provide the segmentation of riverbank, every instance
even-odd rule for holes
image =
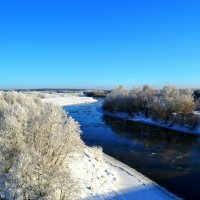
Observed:
[[[104,159],[107,164],[111,166],[109,167],[118,174],[119,180],[118,184],[120,189],[119,197],[123,199],[155,199],[153,200],[162,199],[177,199],[175,200],[181,199],[175,195],[171,193],[148,178],[134,169],[111,157],[105,154],[104,155]]]
[[[97,101],[96,99],[89,97],[83,96],[83,94],[81,93],[76,93],[75,95],[70,93],[54,93],[52,94],[42,94],[46,96],[45,97],[43,100],[45,102],[47,102],[55,104],[61,106],[75,105],[78,104],[93,103]]]
[[[103,111],[103,114],[109,116],[124,120],[136,122],[138,122],[150,125],[159,127],[170,130],[181,132],[183,133],[196,135],[200,136],[200,127],[195,128],[197,129],[192,130],[188,128],[180,126],[181,125],[176,125],[170,126],[172,125],[162,123],[155,121],[150,118],[146,118],[145,116],[141,114],[142,115],[130,116],[129,114],[125,113],[114,113],[106,111]]]
[[[72,174],[73,179],[80,185],[80,195],[78,199],[91,200],[98,200],[102,199],[111,200],[131,200],[135,199],[150,200],[176,200],[181,199],[166,190],[162,188],[154,182],[149,179],[135,170],[105,154],[103,154],[102,160],[96,160],[95,156],[90,151],[90,149],[86,149],[82,154],[76,155],[75,161],[70,164],[70,167]]]
[[[135,170],[108,156],[104,154],[102,156],[104,160],[96,160],[94,154],[87,149],[82,153],[76,156],[75,161],[71,163],[70,167],[73,175],[74,180],[78,182],[81,188],[80,199],[110,199],[108,200],[121,199],[131,200],[134,199],[142,199],[146,200],[155,199],[180,199],[162,188]],[[80,103],[85,103],[86,98],[87,98],[87,103],[96,101],[93,98],[78,96],[79,101],[72,101],[78,97],[74,96],[69,97],[69,95],[63,98],[62,94],[57,94],[52,97],[49,97],[43,101],[59,104],[59,105],[64,106],[66,101],[70,102],[70,105]],[[60,97],[62,95],[62,101],[61,101]]]

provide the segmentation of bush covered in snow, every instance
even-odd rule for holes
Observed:
[[[162,123],[166,123],[170,125],[174,125],[177,124],[194,130],[199,123],[199,117],[192,112],[199,107],[198,102],[195,103],[193,99],[191,90],[182,90],[169,86],[164,87],[162,90],[154,90],[150,85],[146,85],[142,88],[135,88],[128,90],[122,86],[114,89],[112,91],[106,98],[103,106],[104,110],[112,112],[124,112],[133,115],[143,114],[146,117],[150,117],[154,120]]]
[[[15,199],[19,200],[30,199],[50,199],[55,200],[60,199],[73,199],[72,197],[76,194],[78,189],[76,185],[70,177],[70,172],[68,168],[68,163],[72,157],[73,153],[83,150],[84,144],[80,138],[80,132],[79,125],[71,118],[64,113],[61,108],[50,104],[43,103],[38,99],[32,98],[16,92],[0,92],[0,194],[5,199]]]
[[[96,161],[103,162],[104,161],[103,156],[103,149],[100,147],[95,146],[91,148],[90,147],[90,152],[93,154]]]

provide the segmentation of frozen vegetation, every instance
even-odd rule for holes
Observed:
[[[134,170],[111,158],[103,154],[101,148],[94,147],[92,148],[87,147],[80,138],[80,132],[79,124],[66,114],[61,107],[47,102],[45,103],[41,101],[42,96],[34,94],[23,94],[15,92],[0,92],[0,183],[0,194],[3,199],[10,200],[24,200],[39,199],[58,200],[77,199],[92,200],[107,199],[111,200],[118,199],[124,200],[141,199],[148,200],[152,199],[156,200],[161,199],[178,199],[178,198],[161,188],[156,184]]]
[[[103,107],[106,112],[104,113],[106,114],[130,120],[143,122],[171,129],[189,133],[199,134],[200,132],[199,101],[194,101],[192,94],[193,91],[188,89],[183,90],[168,86],[165,87],[161,90],[156,90],[149,86],[150,85],[146,85],[142,88],[135,88],[128,90],[122,86],[119,87],[112,90],[111,94],[107,95]]]
[[[0,122],[1,126],[0,131],[0,173],[0,190],[1,196],[7,199],[60,199],[71,199],[77,192],[76,184],[71,177],[68,165],[72,155],[76,152],[82,151],[84,144],[80,138],[80,132],[79,125],[70,117],[65,114],[60,107],[42,103],[39,99],[35,99],[16,92],[8,92],[6,93],[0,92]]]

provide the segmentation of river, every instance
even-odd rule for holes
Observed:
[[[135,169],[145,175],[170,191],[185,199],[192,200],[200,199],[200,186],[199,182],[200,178],[200,137],[185,134],[139,123],[133,122],[129,122],[108,116],[104,116],[100,110],[103,100],[99,98],[98,102],[90,104],[85,104],[69,106],[64,107],[64,110],[68,112],[74,119],[78,121],[81,126],[82,133],[81,137],[85,143],[90,146],[99,146],[103,147],[103,151],[107,154],[117,159]]]

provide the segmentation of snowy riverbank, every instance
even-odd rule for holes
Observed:
[[[144,115],[130,116],[129,114],[125,113],[114,113],[106,111],[103,111],[104,115],[109,115],[107,116],[115,117],[121,119],[128,120],[126,121],[140,122],[146,124],[155,126],[171,130],[185,133],[189,134],[198,135],[200,136],[200,127],[195,128],[197,129],[192,130],[188,128],[180,126],[181,125],[175,125],[171,126],[167,124],[165,124],[155,121],[150,118],[146,118]]]
[[[88,103],[92,103],[98,101],[91,97],[89,97],[83,96],[82,93],[73,94],[69,93],[55,93],[53,94],[42,94],[46,96],[45,97],[43,100],[45,102],[53,103],[60,106],[64,106],[80,104]]]
[[[90,151],[86,149],[84,153],[76,156],[75,161],[70,164],[70,168],[74,179],[81,187],[80,199],[89,200],[98,200],[102,199],[111,200],[136,200],[140,199],[145,200],[159,200],[180,199],[162,188],[135,170],[107,155],[103,154],[103,160],[101,161],[96,160],[94,155]]]
[[[77,154],[73,156],[76,159],[73,159],[69,166],[73,178],[75,182],[79,185],[80,193],[78,199],[91,200],[99,200],[101,199],[112,200],[116,199],[121,200],[126,200],[141,199],[145,200],[172,199],[180,199],[175,196],[162,188],[135,170],[108,156],[104,154],[100,155],[103,159],[99,159],[91,149],[91,148],[86,147],[83,153]],[[53,103],[61,106],[68,105],[86,103],[91,103],[97,101],[90,97],[79,96],[75,95],[75,96],[67,94],[45,94],[46,98],[42,101]]]

